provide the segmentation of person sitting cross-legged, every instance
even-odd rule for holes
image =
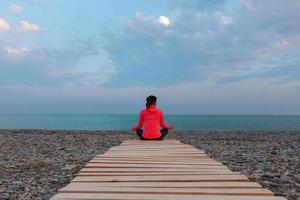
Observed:
[[[157,99],[155,96],[151,95],[147,97],[146,102],[146,108],[141,110],[140,113],[139,120],[138,124],[134,127],[133,126],[132,131],[135,131],[138,136],[141,140],[163,140],[163,139],[167,134],[169,130],[174,130],[174,127],[166,124],[164,121],[164,116],[163,111],[159,109],[156,107]],[[142,129],[143,125],[144,123],[144,130]],[[161,125],[162,129],[160,131],[160,127]]]

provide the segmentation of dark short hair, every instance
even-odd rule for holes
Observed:
[[[157,100],[157,97],[153,95],[151,95],[147,97],[146,100],[146,106],[147,108],[154,104]]]

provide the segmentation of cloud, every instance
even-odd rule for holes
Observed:
[[[37,32],[41,31],[40,27],[38,25],[31,23],[28,22],[24,20],[21,20],[19,24],[22,31],[27,32]]]
[[[20,13],[23,9],[23,7],[19,5],[15,4],[11,4],[13,5],[10,5],[9,10],[14,13]]]
[[[29,46],[31,50],[26,56],[42,58],[32,65],[38,67],[42,61],[45,71],[46,80],[57,80],[54,84],[73,84],[92,85],[103,84],[107,86],[121,86],[125,85],[138,86],[159,86],[176,84],[188,81],[194,81],[206,79],[214,80],[218,83],[223,84],[264,75],[271,74],[275,77],[281,77],[279,73],[275,73],[279,68],[290,70],[299,62],[300,29],[298,24],[300,24],[299,3],[283,2],[279,0],[269,1],[262,1],[255,4],[243,3],[231,10],[222,9],[224,1],[215,1],[216,7],[207,1],[169,1],[168,5],[172,4],[179,12],[170,13],[173,22],[165,28],[170,20],[164,16],[145,15],[144,13],[137,13],[124,25],[122,30],[105,35],[103,39],[106,45],[97,49],[105,49],[100,54],[91,42],[79,47],[71,45],[67,48],[54,49],[46,48],[35,49]],[[31,31],[41,29],[36,25],[23,20],[23,26],[34,27]],[[3,46],[25,46],[21,44],[12,44],[5,42]],[[284,73],[288,77],[295,73]],[[198,10],[198,5],[206,8]],[[253,16],[258,19],[254,21]],[[99,53],[101,58],[97,59]],[[92,60],[90,65],[88,59]]]
[[[159,22],[160,23],[164,25],[165,26],[169,26],[170,25],[170,21],[169,18],[168,18],[164,16],[160,16],[158,20]]]
[[[67,65],[57,64],[59,65],[51,65],[49,72],[50,77],[62,83],[60,85],[72,86],[83,87],[92,87],[99,86],[107,82],[117,73],[117,69],[113,62],[109,58],[103,51],[101,54],[89,55],[80,56],[71,66]]]
[[[29,49],[28,49],[24,47],[16,48],[7,47],[3,49],[8,53],[6,54],[15,55],[21,55],[26,53],[29,52]]]
[[[208,0],[210,1],[204,0],[187,0],[189,1],[183,0],[169,0],[168,3],[168,7],[170,7],[172,9],[186,10],[189,9],[201,11],[209,11],[222,10],[224,9],[225,1],[226,0]]]
[[[125,24],[123,32],[113,33],[107,37],[107,49],[112,59],[122,68],[120,73],[111,81],[112,85],[119,86],[124,84],[133,85],[150,85],[155,86],[176,84],[181,82],[205,79],[213,79],[218,83],[222,83],[251,78],[262,75],[268,76],[268,73],[275,77],[280,77],[280,74],[273,73],[279,68],[290,70],[289,66],[293,66],[299,64],[300,40],[300,12],[299,14],[300,4],[295,1],[283,1],[279,0],[269,1],[260,1],[255,4],[241,4],[233,10],[226,10],[222,9],[224,1],[192,1],[169,1],[169,6],[174,7],[179,10],[172,19],[172,25],[166,29],[157,22],[157,18],[139,13],[132,18],[129,24]],[[140,79],[133,79],[129,77],[140,77]],[[293,72],[284,74],[292,76]],[[199,5],[203,9],[198,9]]]
[[[99,86],[109,81],[118,71],[117,67],[106,52],[101,49],[96,39],[72,38],[64,48],[62,45],[60,49],[46,47],[31,46],[27,48],[23,47],[16,47],[8,45],[4,48],[0,49],[0,67],[1,71],[0,76],[0,85],[14,85],[18,84],[27,85],[56,86],[55,87],[69,86],[86,87]]]
[[[4,20],[6,19],[0,18],[0,33],[6,31],[10,29],[10,25]]]
[[[138,113],[139,109],[144,106],[145,97],[150,94],[158,95],[158,106],[162,108],[165,113],[184,114],[251,114],[299,114],[300,106],[298,100],[300,97],[300,93],[297,89],[300,85],[299,81],[278,84],[272,79],[258,78],[249,80],[243,80],[239,82],[220,85],[211,80],[194,81],[169,86],[157,87],[149,86],[143,87],[137,86],[112,88],[100,87],[82,87],[66,86],[62,87],[44,86],[13,85],[7,86],[0,86],[0,92],[5,95],[0,100],[1,105],[8,105],[0,107],[0,112],[21,112],[26,113],[30,112],[63,113]],[[22,104],[16,103],[22,97]],[[22,106],[26,103],[26,107]],[[13,104],[15,106],[8,106]]]
[[[233,19],[231,17],[222,15],[223,14],[219,14],[219,18],[222,24],[223,22],[224,25],[228,25],[233,23]]]

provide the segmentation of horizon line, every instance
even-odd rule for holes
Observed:
[[[253,113],[249,114],[245,113],[238,114],[232,113],[208,113],[163,113],[166,115],[193,115],[212,116],[300,116],[300,112],[299,114],[291,113],[276,113],[272,114],[268,113]],[[139,111],[138,113],[1,113],[0,111],[0,115],[139,115]]]

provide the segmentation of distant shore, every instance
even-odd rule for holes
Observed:
[[[103,153],[113,146],[119,145],[123,140],[137,138],[131,131],[64,131],[42,130],[0,130],[0,199],[38,199],[45,200],[50,198],[56,193],[58,189],[68,184],[75,176],[75,175],[84,165],[88,161],[97,154]],[[233,171],[238,171],[248,176],[251,180],[259,182],[263,187],[268,188],[277,195],[284,196],[291,200],[300,200],[300,132],[247,131],[243,132],[236,131],[232,132],[182,131],[171,131],[166,138],[178,139],[197,148],[202,149],[213,158],[225,164]]]

